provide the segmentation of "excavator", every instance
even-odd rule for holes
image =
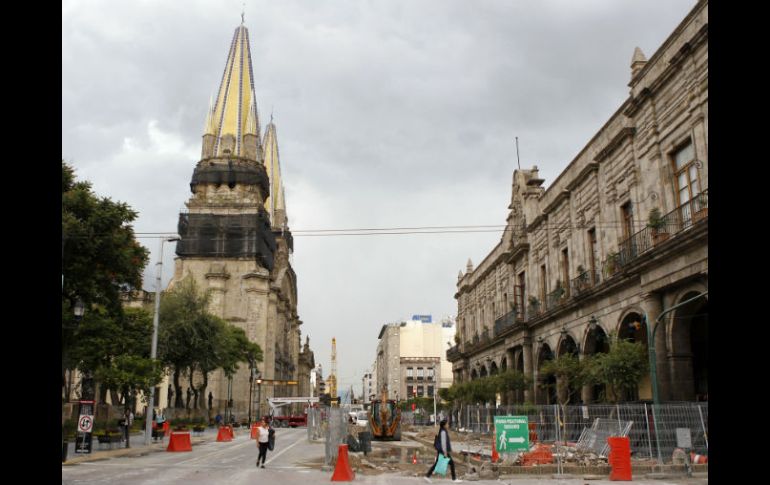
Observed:
[[[397,401],[387,399],[387,392],[384,388],[380,400],[372,402],[369,412],[369,423],[372,434],[372,439],[380,441],[401,441],[401,412],[397,405]]]

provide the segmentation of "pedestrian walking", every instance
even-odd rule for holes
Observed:
[[[269,444],[270,432],[269,426],[267,420],[263,419],[259,428],[258,426],[258,438],[257,442],[259,453],[256,463],[257,467],[260,467],[260,459],[262,462],[261,468],[265,468],[264,464],[265,462]]]
[[[434,440],[434,447],[437,452],[436,460],[427,473],[424,479],[427,483],[432,483],[430,478],[434,471],[440,457],[444,457],[448,459],[448,465],[450,468],[453,482],[461,482],[462,480],[457,480],[454,463],[450,455],[451,449],[451,441],[446,427],[447,421],[445,418],[440,421],[440,429]]]

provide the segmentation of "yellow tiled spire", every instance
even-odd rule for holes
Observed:
[[[247,132],[247,123],[257,127],[258,134],[259,121],[257,115],[253,73],[248,33],[248,29],[241,24],[235,30],[225,67],[211,115],[211,125],[215,138],[213,156],[220,156],[225,155],[222,140],[228,135],[233,135],[235,143],[231,150],[232,155],[244,155],[243,137]],[[255,119],[249,121],[250,116]]]
[[[271,122],[267,125],[264,137],[264,148],[265,154],[264,163],[270,182],[270,195],[265,202],[265,206],[274,227],[282,223],[284,221],[276,221],[276,211],[281,211],[285,214],[285,201],[280,166],[280,162],[277,139],[276,128],[271,118]]]
[[[215,135],[216,131],[215,126],[213,122],[213,93],[210,99],[209,107],[204,127],[204,135]]]

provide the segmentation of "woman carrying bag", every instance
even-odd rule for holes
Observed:
[[[259,453],[256,464],[260,468],[260,459],[262,462],[261,468],[265,468],[264,464],[266,459],[267,450],[269,445],[270,431],[268,423],[266,419],[263,419],[260,427],[256,428],[258,429],[257,444],[259,449]]]
[[[437,451],[436,460],[423,479],[429,483],[433,483],[430,478],[434,471],[443,475],[446,475],[446,465],[450,467],[453,482],[462,482],[456,478],[454,462],[449,454],[451,451],[451,443],[448,432],[446,428],[447,421],[444,419],[440,421],[440,429],[434,440],[434,447]]]

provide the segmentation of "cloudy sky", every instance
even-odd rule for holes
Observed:
[[[302,235],[302,230],[325,229],[505,225],[518,139],[522,167],[538,166],[548,186],[627,97],[631,57],[637,45],[649,58],[697,2],[693,0],[473,0],[247,0],[244,21],[249,30],[259,113],[264,128],[272,111],[278,135],[290,227],[295,234],[294,267],[298,276],[298,312],[317,358],[328,375],[332,337],[336,335],[340,388],[354,384],[358,395],[361,375],[374,359],[381,324],[429,313],[436,319],[456,314],[455,279],[469,257],[477,265],[500,240],[501,231],[486,232],[318,237]],[[189,182],[201,149],[201,138],[210,96],[218,87],[234,29],[241,23],[242,0],[127,1],[64,0],[62,8],[62,157],[102,195],[127,203],[139,212],[136,233],[175,233],[178,214],[190,196]],[[151,263],[145,273],[145,289],[154,290],[154,265],[158,256],[158,239],[141,235],[140,242],[151,250]],[[164,247],[164,287],[172,275],[174,245]]]

